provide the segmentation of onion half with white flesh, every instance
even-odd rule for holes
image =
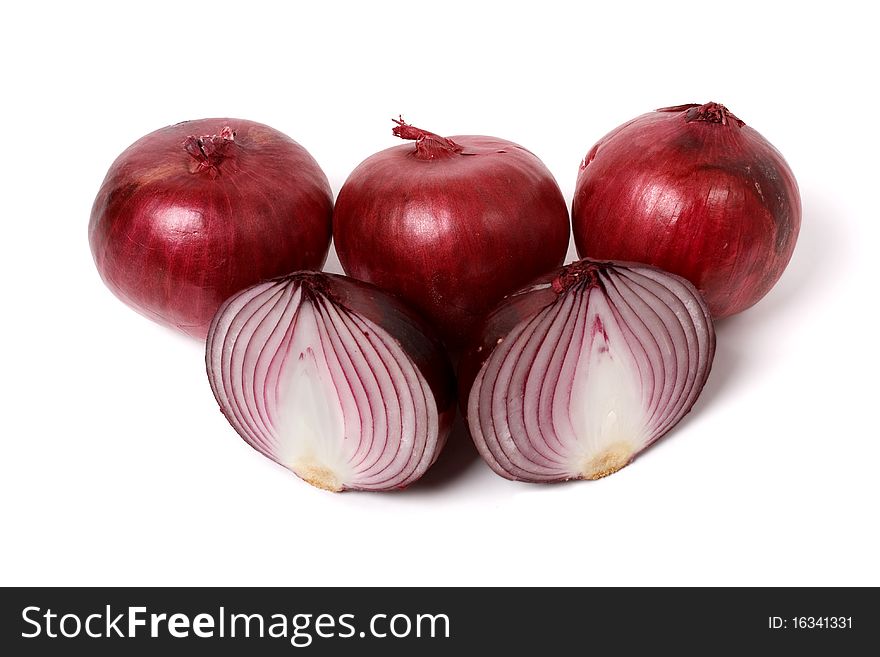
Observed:
[[[692,408],[707,379],[715,350],[715,333],[707,306],[692,284],[682,278],[646,265],[595,261],[584,259],[537,280],[534,284],[506,298],[487,319],[477,339],[465,353],[460,370],[460,402],[473,439],[481,456],[496,473],[509,479],[532,482],[552,482],[573,479],[597,479],[616,472],[675,426]]]
[[[335,492],[349,489],[378,491],[404,488],[419,479],[436,459],[446,440],[454,411],[454,376],[439,340],[420,318],[379,288],[342,276],[312,272],[299,272],[251,287],[230,298],[218,311],[208,334],[206,361],[209,381],[223,413],[242,438],[259,452],[287,468],[312,485]]]

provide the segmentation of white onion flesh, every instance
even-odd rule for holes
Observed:
[[[229,300],[219,312],[211,328],[207,346],[208,375],[219,405],[234,428],[251,446],[315,486],[330,490],[386,490],[406,487],[421,477],[437,456],[444,443],[446,423],[427,378],[394,335],[372,320],[342,305],[320,285],[309,283],[315,275],[282,279],[251,287]]]
[[[691,409],[709,374],[716,339],[706,305],[692,286],[682,279],[650,267],[581,261],[564,269],[575,273],[561,292],[539,310],[521,319],[506,335],[500,335],[476,375],[466,399],[466,415],[471,434],[482,457],[499,474],[510,479],[539,482],[600,478],[617,471],[672,428]],[[522,294],[549,294],[546,286]]]

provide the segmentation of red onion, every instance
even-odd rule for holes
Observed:
[[[287,468],[312,485],[334,491],[347,489],[384,490],[403,488],[420,478],[436,459],[445,442],[454,412],[453,372],[440,342],[423,322],[390,295],[366,283],[331,274],[300,272],[243,290],[223,304],[211,326],[207,342],[207,371],[212,388],[223,413],[241,437],[259,452]]]
[[[639,117],[617,128],[593,146],[581,165],[572,208],[573,232],[580,257],[647,262],[689,279],[701,291],[715,318],[730,316],[755,304],[774,286],[792,256],[801,221],[801,204],[796,180],[781,154],[764,138],[718,103],[664,108]]]
[[[502,296],[517,289],[536,276],[563,263],[569,239],[569,223],[565,201],[551,173],[535,155],[510,141],[484,136],[459,136],[444,138],[398,121],[393,135],[415,141],[415,145],[399,145],[371,156],[353,171],[339,193],[333,219],[334,241],[344,272],[397,294],[433,322],[448,342],[456,346]]]
[[[536,482],[599,478],[614,473],[676,425],[693,406],[709,374],[715,346],[714,328],[705,303],[688,281],[649,266],[584,260],[566,266],[505,299],[487,319],[479,337],[465,354],[461,368],[461,403],[477,450],[496,473],[509,479]]]
[[[138,140],[115,160],[100,188],[92,210],[88,237],[96,264],[105,283],[119,298],[149,318],[203,339],[215,311],[229,295],[259,281],[300,269],[320,268],[327,257],[331,234],[332,194],[326,177],[308,152],[284,134],[262,124],[236,119],[203,119],[162,128]]]

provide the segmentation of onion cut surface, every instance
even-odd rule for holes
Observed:
[[[451,368],[438,342],[414,315],[377,288],[341,276],[304,272],[254,286],[229,299],[217,314],[209,332],[206,358],[209,381],[222,411],[241,437],[259,452],[287,468],[312,485],[329,490],[386,490],[406,487],[421,477],[436,459],[445,442],[454,410]]]
[[[709,374],[715,346],[715,335],[707,307],[690,282],[649,266],[581,260],[507,298],[486,321],[479,341],[466,353],[462,366],[462,402],[470,432],[480,454],[496,473],[509,479],[533,482],[551,482],[572,479],[596,479],[614,473],[666,433],[692,408]]]

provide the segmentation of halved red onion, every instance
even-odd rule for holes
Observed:
[[[481,456],[498,474],[509,479],[533,482],[549,482],[573,479],[596,479],[616,472],[672,428],[692,408],[708,376],[715,349],[714,327],[704,300],[689,281],[650,266],[583,259],[537,280],[534,284],[509,297],[487,318],[478,341],[465,353],[461,369],[461,404],[473,439]]]
[[[208,334],[206,359],[208,378],[223,413],[241,437],[259,452],[289,469],[310,484],[328,490],[388,490],[406,487],[421,477],[437,457],[446,440],[454,412],[453,371],[438,339],[424,322],[388,294],[371,285],[342,276],[310,272],[299,272],[251,287],[228,299],[215,316]]]

